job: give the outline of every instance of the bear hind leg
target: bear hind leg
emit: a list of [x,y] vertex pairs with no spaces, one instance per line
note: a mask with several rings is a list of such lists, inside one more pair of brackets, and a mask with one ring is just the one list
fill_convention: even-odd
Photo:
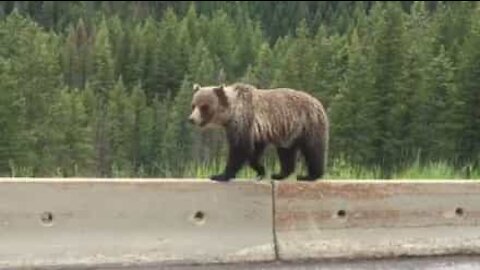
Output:
[[235,178],[238,172],[249,159],[251,153],[251,149],[249,148],[247,143],[241,144],[235,145],[231,144],[229,147],[229,152],[226,166],[223,173],[216,175],[211,176],[210,179],[216,181],[223,181],[221,182],[229,181],[233,178]]
[[306,140],[301,146],[301,151],[304,157],[308,173],[308,175],[302,175],[297,177],[297,180],[304,181],[314,181],[318,179],[323,177],[325,173],[325,152],[324,143],[320,140]]
[[281,169],[280,173],[271,175],[273,176],[270,177],[275,180],[281,180],[286,178],[292,174],[295,168],[295,165],[297,149],[296,146],[293,146],[289,148],[277,147],[277,151],[278,157],[280,161]]
[[261,158],[267,144],[263,143],[259,142],[260,143],[255,143],[253,154],[249,160],[249,164],[252,169],[256,171],[257,177],[256,175],[256,180],[260,180],[264,178],[265,174],[265,168],[261,163]]

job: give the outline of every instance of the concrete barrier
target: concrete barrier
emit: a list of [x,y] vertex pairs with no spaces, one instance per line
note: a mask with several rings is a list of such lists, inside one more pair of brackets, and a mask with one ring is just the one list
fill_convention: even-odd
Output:
[[280,183],[275,186],[275,225],[279,259],[292,260],[338,258],[367,258],[418,255],[480,254],[480,183],[469,181],[419,181],[349,182],[338,181],[334,182],[300,183]]
[[0,183],[0,267],[23,267],[65,265],[92,265],[113,264],[118,265],[152,263],[171,264],[184,263],[249,262],[275,259],[272,228],[272,192],[270,183],[257,183],[235,182],[226,184],[195,180],[102,179],[76,179],[72,180],[52,179],[2,179]]
[[480,182],[465,181],[319,181],[314,183],[235,181],[228,183],[219,183],[206,180],[189,179],[0,179],[0,268],[22,268],[52,266],[145,265],[179,265],[246,262],[298,261],[306,259],[319,260],[329,258],[353,259],[410,255],[429,255],[480,254]]

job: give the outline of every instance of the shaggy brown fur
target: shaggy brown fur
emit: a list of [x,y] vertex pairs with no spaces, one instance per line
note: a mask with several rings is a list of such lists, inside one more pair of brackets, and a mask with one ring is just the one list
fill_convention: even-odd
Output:
[[257,173],[259,178],[264,178],[265,170],[260,161],[261,156],[266,146],[270,144],[275,145],[281,164],[281,173],[272,175],[272,179],[283,179],[287,177],[294,171],[297,151],[301,152],[305,158],[309,176],[299,176],[298,180],[314,180],[324,176],[328,150],[329,132],[329,122],[323,106],[320,101],[306,93],[287,88],[267,89],[258,89],[248,84],[234,84],[229,86],[215,86],[205,87],[195,86],[195,92],[192,103],[192,112],[190,119],[193,123],[203,127],[211,124],[225,128],[229,144],[229,156],[225,170],[221,175],[211,176],[215,180],[226,181],[234,177],[246,161]]

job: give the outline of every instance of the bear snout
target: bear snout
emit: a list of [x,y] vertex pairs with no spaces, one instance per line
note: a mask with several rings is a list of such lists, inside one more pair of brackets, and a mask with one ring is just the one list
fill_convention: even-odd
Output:
[[195,122],[192,116],[189,116],[187,120],[190,124],[195,124]]

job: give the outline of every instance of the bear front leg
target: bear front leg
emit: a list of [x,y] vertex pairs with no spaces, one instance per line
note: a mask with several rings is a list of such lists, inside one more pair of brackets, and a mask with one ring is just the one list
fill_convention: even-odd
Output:
[[280,173],[274,174],[270,177],[274,180],[282,180],[290,176],[293,172],[295,168],[295,163],[297,150],[295,146],[291,146],[293,147],[287,148],[277,147],[277,152],[280,163],[281,170]]
[[297,180],[302,181],[314,181],[323,177],[325,173],[326,161],[326,154],[325,141],[317,139],[312,139],[307,141],[302,145],[301,150],[304,156],[307,165],[308,175],[302,175],[297,177]]
[[249,161],[250,166],[256,173],[256,179],[257,181],[262,180],[265,176],[265,168],[261,163],[261,158],[266,146],[266,144],[262,142],[256,142],[254,148],[253,154],[251,157]]
[[265,167],[257,161],[250,161],[250,164],[251,168],[255,170],[256,174],[255,180],[259,181],[263,179],[265,176]]
[[229,153],[226,167],[223,173],[217,175],[211,176],[211,180],[224,182],[236,177],[236,175],[238,172],[249,158],[250,151],[248,147],[243,146],[240,144],[238,145],[233,145],[229,147]]

